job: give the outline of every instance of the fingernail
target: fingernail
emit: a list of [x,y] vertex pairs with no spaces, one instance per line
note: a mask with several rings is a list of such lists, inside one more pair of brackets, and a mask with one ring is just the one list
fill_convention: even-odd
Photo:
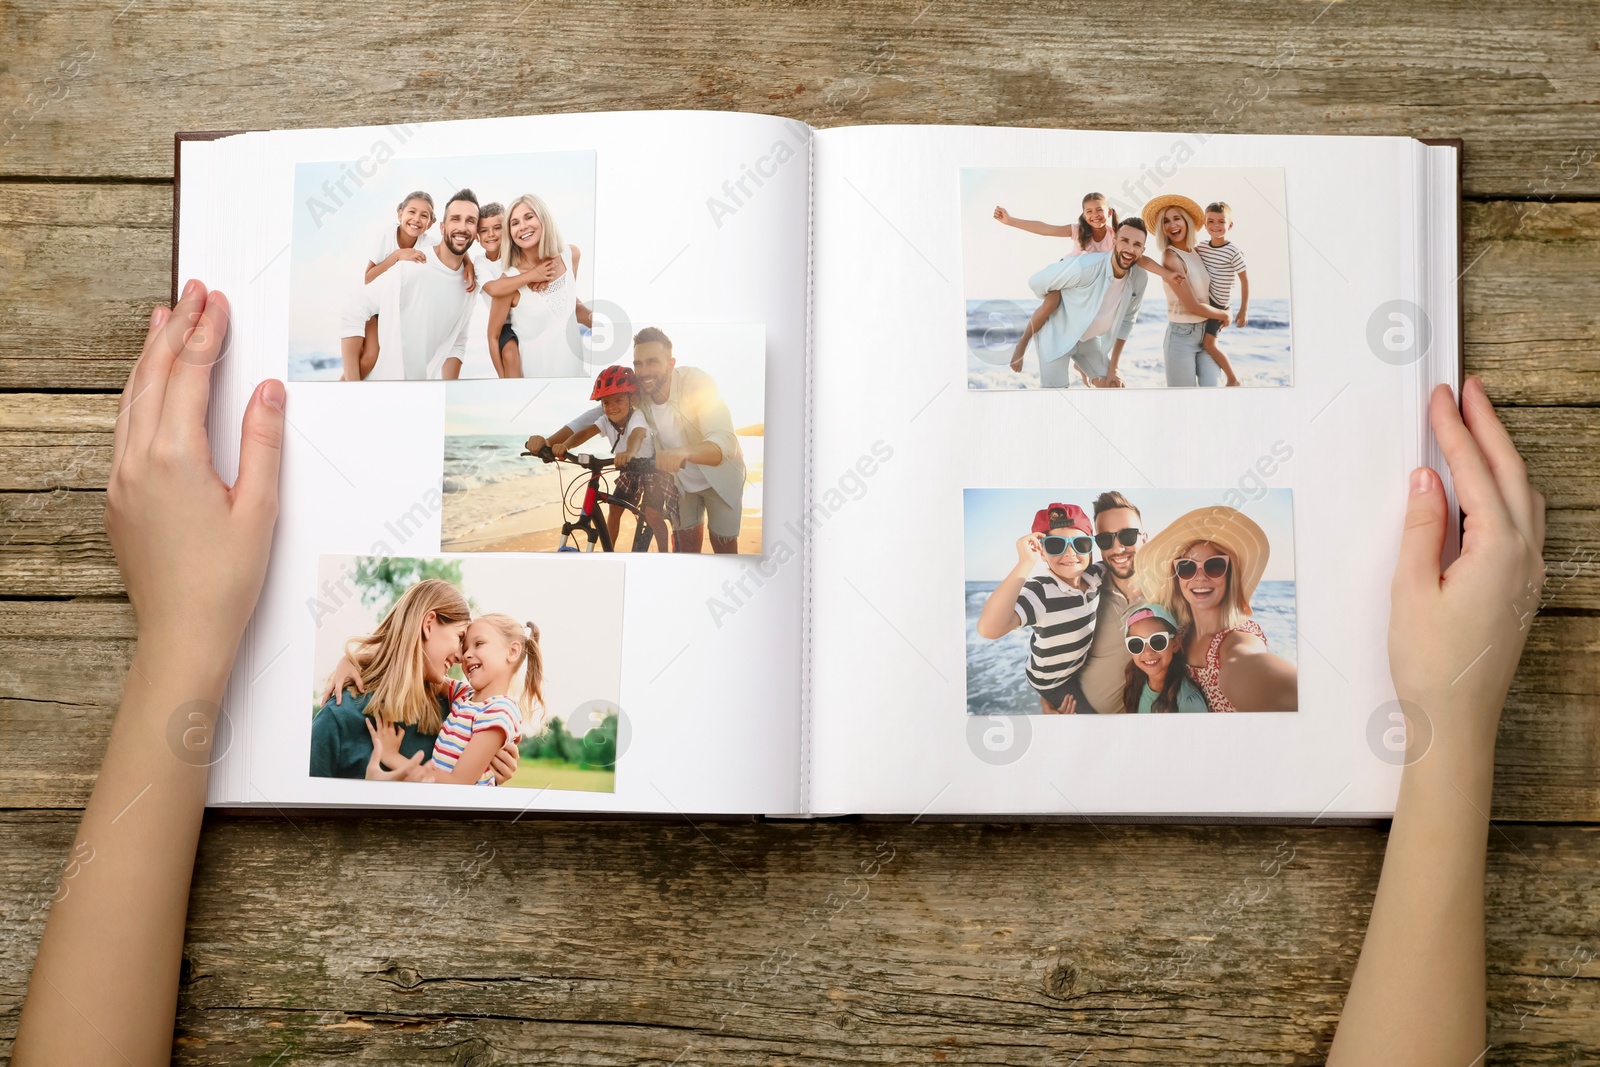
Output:
[[152,311],[152,324],[153,328],[158,328],[164,325],[170,316],[170,309],[159,306]]
[[181,299],[188,299],[194,296],[200,287],[200,282],[196,279],[191,279],[182,290]]
[[1430,468],[1422,467],[1415,470],[1412,477],[1412,493],[1417,494],[1423,494],[1429,492],[1432,487],[1432,472]]
[[262,384],[261,395],[263,402],[274,409],[282,411],[285,401],[285,389],[283,383],[276,379],[269,379]]

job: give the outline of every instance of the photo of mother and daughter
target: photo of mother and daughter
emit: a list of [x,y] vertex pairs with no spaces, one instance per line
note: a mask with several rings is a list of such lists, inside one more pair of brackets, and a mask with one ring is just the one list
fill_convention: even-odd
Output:
[[1121,493],[1108,490],[1094,500],[1092,518],[1074,503],[1050,502],[1035,513],[1031,528],[1015,540],[1015,563],[998,583],[968,583],[969,712],[989,714],[1215,713],[1298,710],[1297,669],[1293,660],[1293,582],[1262,582],[1272,549],[1263,527],[1238,509],[1218,505],[1188,510],[1155,532],[1147,528],[1135,503]]
[[[594,650],[576,658],[569,653],[574,635],[567,633],[559,661],[565,694],[552,694],[549,651],[539,625],[502,612],[476,612],[460,581],[428,576],[409,583],[370,631],[346,636],[355,614],[320,621],[318,638],[324,664],[335,649],[339,654],[320,689],[311,725],[310,774],[317,777],[485,786],[537,784],[514,778],[528,749],[522,744],[555,726],[550,713],[552,697],[577,707],[576,694],[601,695],[616,687],[617,648],[607,649],[609,633],[585,632],[581,639]],[[585,624],[585,613],[567,611],[559,590],[548,588],[539,601],[565,627]],[[620,575],[595,573],[582,578],[597,606],[614,583],[620,598]],[[515,581],[476,581],[478,589],[494,589],[497,600],[517,593]],[[355,585],[362,585],[364,577],[388,561],[357,559]],[[438,564],[408,571],[412,561],[400,561],[402,573],[439,572]],[[351,572],[328,569],[323,570],[341,584]],[[459,568],[445,562],[443,572],[459,574]],[[568,724],[556,732],[579,733]]]

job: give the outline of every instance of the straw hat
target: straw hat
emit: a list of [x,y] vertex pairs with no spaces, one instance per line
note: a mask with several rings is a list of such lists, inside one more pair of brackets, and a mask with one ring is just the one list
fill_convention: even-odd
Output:
[[1204,211],[1196,201],[1180,194],[1164,194],[1147,202],[1141,210],[1141,216],[1149,233],[1153,236],[1158,235],[1158,221],[1162,213],[1169,207],[1176,206],[1183,210],[1189,217],[1191,222],[1191,237],[1197,238],[1204,224]]
[[1248,603],[1263,575],[1270,553],[1270,545],[1264,532],[1258,524],[1235,508],[1218,505],[1194,510],[1181,516],[1148,541],[1135,555],[1135,582],[1147,600],[1159,601],[1172,581],[1172,563],[1188,545],[1204,540],[1219,547],[1230,557],[1231,580],[1236,583],[1248,613]]

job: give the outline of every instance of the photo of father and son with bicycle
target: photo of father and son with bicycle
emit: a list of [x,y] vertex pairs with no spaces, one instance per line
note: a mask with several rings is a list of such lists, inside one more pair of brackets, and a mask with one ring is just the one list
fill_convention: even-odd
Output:
[[1285,712],[1298,710],[1297,640],[1291,490],[1270,488],[1246,503],[1228,491],[1147,488],[1092,490],[967,489],[964,504],[966,572],[965,605],[968,712],[973,715]]
[[1282,170],[1176,167],[995,168],[963,170],[961,206],[968,387],[975,389],[1078,388],[1286,387],[1292,383],[1287,211]]

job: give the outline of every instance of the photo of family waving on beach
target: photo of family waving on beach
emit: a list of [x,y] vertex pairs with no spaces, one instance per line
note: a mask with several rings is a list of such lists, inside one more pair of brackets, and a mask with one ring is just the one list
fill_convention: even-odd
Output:
[[1290,386],[1292,379],[1287,219],[1281,169],[1176,169],[1171,175],[1117,168],[996,168],[963,170],[961,207],[968,384],[971,389]]
[[1296,620],[1291,490],[1265,488],[1245,502],[1235,490],[1141,489],[967,489],[964,502],[966,576],[965,605],[968,712],[974,715],[1279,712],[1298,710]]
[[517,552],[572,551],[755,554],[761,553],[765,379],[765,329],[759,324],[669,323],[638,328],[623,361],[598,368],[588,378],[514,382],[461,381],[446,385],[441,546],[449,552]]
[[327,163],[297,165],[289,320],[289,379],[355,381],[588,376],[593,317],[594,152],[554,152],[490,156]]
[[618,752],[623,574],[620,563],[568,568],[531,560],[329,556],[322,559],[312,604],[315,626],[309,773],[313,776],[393,782],[613,792]]

